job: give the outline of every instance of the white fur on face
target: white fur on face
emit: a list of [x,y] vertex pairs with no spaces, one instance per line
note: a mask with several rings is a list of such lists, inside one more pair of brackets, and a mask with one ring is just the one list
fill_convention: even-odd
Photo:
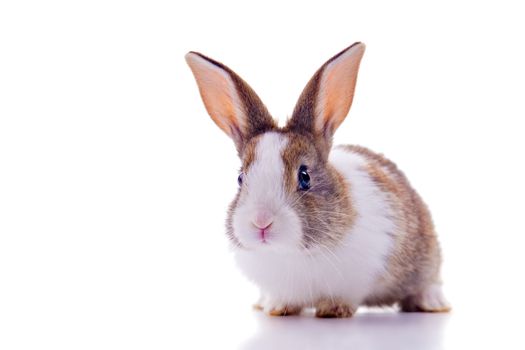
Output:
[[[298,249],[302,238],[302,230],[300,220],[293,210],[287,205],[286,194],[284,188],[284,166],[282,158],[282,153],[288,142],[287,138],[280,133],[268,132],[261,136],[256,146],[254,160],[247,172],[243,177],[243,186],[237,207],[233,215],[233,233],[239,241],[243,247],[250,249],[260,249],[281,250]],[[271,216],[271,225],[265,236],[265,243],[260,236],[260,230],[253,224],[257,217],[263,212]]]

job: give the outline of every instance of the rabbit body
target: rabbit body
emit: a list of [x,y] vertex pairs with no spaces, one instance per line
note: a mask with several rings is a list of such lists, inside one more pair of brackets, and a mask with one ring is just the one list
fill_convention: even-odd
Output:
[[327,310],[317,310],[318,316],[331,316],[344,304],[340,317],[353,314],[359,305],[379,306],[399,304],[404,311],[446,311],[449,307],[441,291],[439,278],[440,252],[428,210],[421,200],[395,165],[380,155],[358,146],[338,146],[331,151],[329,160],[334,169],[344,177],[355,214],[341,213],[355,217],[343,238],[336,246],[318,245],[310,250],[284,254],[270,250],[246,250],[240,249],[235,251],[236,260],[243,273],[261,288],[261,297],[257,306],[273,315],[298,313],[303,308],[324,305]]

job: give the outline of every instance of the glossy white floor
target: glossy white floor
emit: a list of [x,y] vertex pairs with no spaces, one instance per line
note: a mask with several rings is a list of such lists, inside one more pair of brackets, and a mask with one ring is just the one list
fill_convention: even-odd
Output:
[[[362,310],[350,319],[317,319],[311,315],[280,317],[267,316],[258,311],[246,309],[235,317],[220,315],[204,317],[192,325],[198,328],[193,331],[188,323],[184,328],[188,331],[179,341],[183,341],[187,346],[198,348],[251,349],[400,349],[482,349],[486,348],[523,349],[525,345],[522,336],[522,321],[497,309],[486,309],[471,313],[466,310],[440,314],[410,313],[399,313],[393,310]],[[207,330],[200,334],[200,329]]]
[[521,321],[497,310],[488,310],[470,313],[456,310],[450,313],[435,314],[417,313],[400,313],[393,310],[374,310],[360,310],[352,319],[318,319],[310,315],[283,317],[271,317],[256,311],[245,311],[235,319],[228,317],[204,317],[197,327],[202,327],[208,330],[212,329],[216,336],[210,337],[203,333],[190,340],[185,338],[194,348],[207,348],[211,347],[248,350],[279,349],[445,349],[485,348],[523,349],[525,345],[522,335]]
[[199,319],[181,326],[183,335],[175,343],[181,342],[195,348],[254,349],[360,349],[461,349],[470,348],[483,349],[487,348],[516,349],[523,349],[525,345],[522,335],[522,321],[513,315],[512,311],[506,312],[500,309],[472,309],[457,307],[453,312],[437,314],[417,313],[400,313],[394,310],[362,309],[352,319],[318,319],[310,315],[282,317],[272,317],[255,310],[232,307],[227,314],[204,315]]

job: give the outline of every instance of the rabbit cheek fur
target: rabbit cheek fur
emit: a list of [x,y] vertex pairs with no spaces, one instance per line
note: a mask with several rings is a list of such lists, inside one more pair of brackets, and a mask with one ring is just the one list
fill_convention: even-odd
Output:
[[[272,315],[298,314],[303,308],[314,307],[318,317],[347,317],[352,315],[360,305],[399,305],[403,311],[447,311],[449,307],[441,292],[440,269],[441,260],[439,247],[428,209],[395,165],[382,156],[358,146],[331,147],[333,134],[345,118],[352,103],[359,64],[364,51],[364,44],[356,43],[328,60],[314,75],[302,93],[290,119],[284,128],[278,127],[254,91],[228,67],[199,53],[190,53],[185,57],[194,74],[205,106],[212,119],[235,143],[242,165],[239,191],[230,206],[227,221],[227,233],[233,245],[236,261],[245,275],[261,288],[261,298],[257,306]],[[300,186],[297,172],[304,168],[309,174],[309,187]]]

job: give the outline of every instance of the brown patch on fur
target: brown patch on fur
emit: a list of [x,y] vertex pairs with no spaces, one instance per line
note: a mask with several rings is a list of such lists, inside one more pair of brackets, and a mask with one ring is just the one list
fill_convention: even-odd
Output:
[[[282,157],[284,165],[285,176],[284,183],[287,192],[291,199],[292,206],[302,221],[304,236],[303,245],[307,248],[318,245],[335,246],[340,242],[349,230],[355,219],[356,214],[349,197],[349,185],[341,175],[327,162],[314,139],[311,135],[303,135],[289,132],[285,134],[288,139],[287,145],[283,151]],[[301,165],[305,165],[310,176],[311,186],[307,191],[298,189],[298,170]]]
[[248,171],[249,168],[254,161],[255,160],[256,152],[257,140],[258,142],[259,137],[255,137],[253,138],[247,142],[243,150],[242,159],[242,171],[244,172]]
[[316,303],[316,311],[315,316],[321,318],[345,318],[352,317],[356,310],[356,308],[340,300],[336,299],[327,298],[323,298]]
[[228,210],[226,222],[226,234],[227,236],[235,247],[242,248],[242,244],[240,242],[234,234],[233,225],[233,213],[234,213],[238,203],[240,196],[240,191],[238,191],[234,199],[230,204],[228,208]]
[[375,183],[380,186],[383,191],[389,192],[395,195],[398,195],[400,190],[399,185],[391,178],[376,164],[372,164],[368,163],[366,168],[367,172]]
[[441,313],[450,312],[452,307],[446,306],[439,308],[429,308],[421,305],[417,297],[411,296],[406,298],[400,302],[400,307],[403,312],[422,312]]
[[291,316],[300,314],[302,310],[302,308],[298,306],[294,306],[288,305],[282,308],[274,309],[272,309],[267,313],[271,316]]
[[366,170],[377,186],[385,193],[393,211],[392,216],[396,223],[395,242],[392,253],[387,264],[387,273],[380,277],[379,282],[387,286],[387,292],[381,295],[373,295],[365,300],[365,304],[370,306],[381,305],[390,305],[421,293],[426,286],[439,281],[439,269],[441,261],[440,250],[434,229],[429,210],[420,197],[411,186],[403,172],[399,170],[395,164],[381,155],[359,146],[339,146],[344,150],[361,155],[367,160]]

